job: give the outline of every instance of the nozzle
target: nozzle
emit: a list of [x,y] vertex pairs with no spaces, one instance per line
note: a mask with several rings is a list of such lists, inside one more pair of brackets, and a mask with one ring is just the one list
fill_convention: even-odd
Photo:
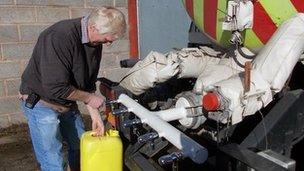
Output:
[[119,115],[124,114],[128,112],[129,112],[127,108],[118,108],[120,109],[116,109],[112,111],[112,114],[115,115]]
[[148,141],[150,141],[154,139],[159,137],[158,133],[154,132],[150,132],[152,133],[149,133],[142,135],[138,137],[138,142],[140,143],[144,143]]
[[131,120],[125,120],[122,125],[123,125],[123,127],[127,128],[128,127],[132,127],[130,126],[141,124],[142,123],[140,119],[135,119]]
[[173,153],[163,156],[158,159],[159,164],[162,165],[166,165],[171,164],[176,161],[178,161],[184,158],[183,153],[181,152],[173,152]]

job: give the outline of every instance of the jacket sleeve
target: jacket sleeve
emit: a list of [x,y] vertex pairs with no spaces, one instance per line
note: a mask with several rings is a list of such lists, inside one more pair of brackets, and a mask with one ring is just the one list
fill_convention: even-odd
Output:
[[72,51],[73,47],[71,43],[73,43],[66,38],[66,35],[59,35],[53,32],[39,39],[41,47],[40,62],[41,80],[43,88],[48,97],[52,99],[57,98],[66,99],[72,91],[76,90],[70,83],[71,72],[72,68]]

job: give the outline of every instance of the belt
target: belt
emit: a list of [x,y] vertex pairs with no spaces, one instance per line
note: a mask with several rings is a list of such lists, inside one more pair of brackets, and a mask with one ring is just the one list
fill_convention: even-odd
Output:
[[[50,108],[60,113],[65,113],[73,109],[78,109],[77,104],[69,106],[66,106],[54,103],[48,102],[42,99],[41,99],[37,102],[39,102],[45,106]],[[23,101],[25,101],[28,97],[28,95],[26,94],[23,95],[19,93],[19,99]]]

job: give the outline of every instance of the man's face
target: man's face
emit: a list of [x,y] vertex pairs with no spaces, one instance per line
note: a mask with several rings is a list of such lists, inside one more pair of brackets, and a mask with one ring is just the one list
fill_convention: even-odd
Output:
[[109,33],[100,34],[97,29],[93,26],[89,26],[88,28],[88,32],[90,43],[90,44],[94,46],[104,44],[110,45],[112,42],[116,40],[115,36]]

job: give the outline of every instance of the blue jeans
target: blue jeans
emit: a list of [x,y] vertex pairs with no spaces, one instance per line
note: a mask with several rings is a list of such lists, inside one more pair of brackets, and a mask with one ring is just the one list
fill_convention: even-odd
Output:
[[65,140],[68,144],[68,159],[70,168],[74,170],[80,170],[80,137],[84,130],[84,125],[78,109],[74,110],[64,113],[60,113],[38,102],[33,109],[25,108],[25,102],[22,102],[22,109],[27,118],[31,137],[36,157],[40,165],[42,171],[63,171],[65,163],[64,164],[62,149],[62,140]]

